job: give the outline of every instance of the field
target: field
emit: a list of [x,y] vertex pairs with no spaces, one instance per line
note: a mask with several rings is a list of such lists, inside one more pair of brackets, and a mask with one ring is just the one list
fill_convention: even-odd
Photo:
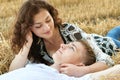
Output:
[[[58,9],[59,13],[59,15],[62,19],[64,23],[65,22],[73,23],[80,26],[80,28],[87,32],[88,33],[94,33],[99,34],[105,36],[108,31],[112,28],[116,26],[120,25],[120,0],[46,0],[49,2]],[[14,57],[14,55],[11,50],[10,47],[10,40],[11,38],[14,21],[17,15],[17,13],[20,7],[24,1],[25,0],[0,0],[0,74],[4,73],[8,71],[8,67],[11,61]],[[118,56],[114,56],[113,59],[114,59],[116,64],[119,63],[120,63],[120,56],[118,53]],[[112,80],[114,80],[113,78]]]

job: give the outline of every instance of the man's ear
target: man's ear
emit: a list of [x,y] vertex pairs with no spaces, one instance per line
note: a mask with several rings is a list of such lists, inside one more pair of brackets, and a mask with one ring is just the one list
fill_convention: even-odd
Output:
[[75,65],[79,66],[85,66],[85,64],[83,63],[80,63]]

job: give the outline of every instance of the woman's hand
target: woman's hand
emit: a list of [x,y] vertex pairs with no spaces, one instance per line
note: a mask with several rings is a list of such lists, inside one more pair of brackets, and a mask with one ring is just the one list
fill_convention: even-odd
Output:
[[30,30],[26,36],[27,43],[26,41],[25,45],[28,49],[29,48],[31,47],[33,40],[32,36],[32,32]]
[[67,74],[69,76],[81,77],[82,76],[90,72],[88,72],[88,67],[86,66],[77,66],[73,64],[61,64],[60,72],[64,74]]

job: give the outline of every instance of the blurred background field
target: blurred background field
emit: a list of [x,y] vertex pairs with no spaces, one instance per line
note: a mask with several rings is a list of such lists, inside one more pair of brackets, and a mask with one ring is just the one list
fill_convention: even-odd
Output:
[[[112,28],[116,26],[120,25],[120,0],[46,0],[49,2],[58,9],[59,13],[59,15],[62,19],[64,23],[65,22],[73,23],[80,26],[80,28],[81,28],[88,33],[96,33],[105,36],[108,31]],[[20,8],[21,4],[26,0],[0,0],[0,74],[5,73],[7,70],[8,72],[8,67],[10,63],[14,56],[10,48],[10,41],[13,27],[12,24],[13,24],[19,8]],[[116,56],[113,57],[116,63],[120,63],[120,57],[119,54],[116,58]]]

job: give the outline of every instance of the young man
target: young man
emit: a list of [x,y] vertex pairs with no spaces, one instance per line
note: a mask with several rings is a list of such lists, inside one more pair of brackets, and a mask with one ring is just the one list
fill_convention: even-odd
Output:
[[[61,66],[61,64],[68,63],[72,65],[73,64],[75,66],[84,66],[92,64],[96,61],[95,56],[95,55],[92,50],[91,47],[89,47],[86,43],[86,42],[81,41],[79,42],[74,42],[67,44],[61,44],[60,50],[59,48],[53,56],[54,64],[50,67],[43,64],[30,64],[26,65],[26,67],[15,70],[7,73],[0,76],[0,80],[91,80],[98,77],[102,74],[104,73],[106,74],[107,72],[106,73],[103,71],[102,73],[98,72],[97,74],[89,74],[82,77],[77,78],[68,76],[59,72],[59,70]],[[111,71],[109,70],[107,71],[109,72]],[[114,69],[116,69],[115,67]],[[66,73],[65,71],[64,73]]]

